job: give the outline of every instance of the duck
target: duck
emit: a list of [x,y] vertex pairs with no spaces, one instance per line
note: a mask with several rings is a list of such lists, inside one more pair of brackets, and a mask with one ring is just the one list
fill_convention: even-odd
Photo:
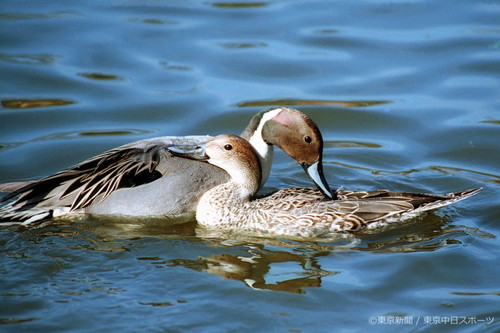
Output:
[[[203,194],[215,186],[227,182],[230,178],[226,171],[214,165],[178,157],[170,152],[168,148],[172,146],[196,146],[208,142],[213,137],[204,135],[179,137],[167,136],[141,140],[112,149],[54,174],[37,180],[0,184],[0,191],[8,192],[0,201],[0,221],[2,225],[13,224],[32,225],[58,217],[79,214],[85,214],[95,216],[120,216],[138,218],[189,217],[195,214],[198,201]],[[258,187],[262,186],[269,176],[273,157],[273,146],[278,147],[300,164],[312,181],[329,199],[334,197],[323,173],[322,159],[323,141],[319,128],[308,116],[296,109],[284,107],[276,107],[258,112],[251,120],[241,135],[252,146],[258,157],[260,178]]]
[[249,234],[254,236],[296,238],[311,238],[326,237],[341,233],[350,233],[392,225],[412,218],[422,213],[434,210],[475,195],[480,189],[474,189],[448,194],[435,194],[392,192],[386,190],[366,191],[355,191],[337,190],[335,198],[325,197],[322,192],[314,188],[285,188],[263,197],[256,196],[262,176],[259,165],[260,161],[254,148],[245,140],[235,135],[219,135],[209,140],[203,145],[190,150],[178,147],[168,148],[177,156],[206,162],[225,170],[231,176],[228,181],[212,188],[202,195],[196,209],[196,220],[201,227],[214,230]]

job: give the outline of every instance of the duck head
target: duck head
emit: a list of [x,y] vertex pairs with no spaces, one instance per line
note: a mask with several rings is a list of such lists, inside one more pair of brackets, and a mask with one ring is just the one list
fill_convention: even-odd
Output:
[[251,122],[242,134],[242,137],[252,143],[261,159],[262,164],[264,181],[269,173],[271,160],[267,170],[266,163],[262,157],[272,149],[272,145],[276,145],[301,165],[309,177],[326,197],[335,199],[335,193],[332,193],[324,175],[322,162],[323,142],[321,133],[317,126],[311,119],[301,112],[292,108],[280,107],[262,111],[253,117]]
[[169,147],[169,151],[174,155],[210,163],[226,171],[231,176],[231,182],[238,184],[243,197],[249,197],[255,194],[259,187],[261,179],[261,170],[260,161],[255,150],[248,141],[238,136],[230,134],[223,134],[209,140],[203,145],[191,146]]

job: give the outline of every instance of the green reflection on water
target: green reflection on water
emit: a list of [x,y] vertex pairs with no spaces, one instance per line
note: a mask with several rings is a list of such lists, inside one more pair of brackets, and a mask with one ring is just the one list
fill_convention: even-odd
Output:
[[100,80],[124,80],[124,78],[116,75],[111,74],[107,74],[101,73],[94,72],[90,73],[78,73],[79,76],[84,77],[89,79]]
[[484,120],[482,121],[481,122],[481,123],[485,123],[490,124],[500,125],[500,120]]
[[18,109],[35,108],[40,107],[59,106],[64,105],[73,104],[76,103],[70,100],[58,99],[42,99],[28,100],[21,99],[17,100],[3,100],[1,103],[3,107],[7,108]]
[[227,43],[223,43],[221,44],[224,48],[229,49],[237,49],[252,48],[261,47],[265,47],[268,45],[265,43],[258,43],[240,42],[242,43],[234,42],[229,42]]
[[364,107],[383,104],[392,103],[392,101],[377,100],[373,101],[364,100],[358,101],[346,101],[324,100],[315,100],[293,99],[279,99],[277,100],[259,100],[243,102],[238,104],[238,107],[254,107],[277,106],[288,106],[311,105],[336,105],[346,107]]
[[218,2],[211,4],[215,7],[228,8],[246,8],[259,7],[263,7],[268,5],[268,3],[264,2],[245,2],[241,3],[231,2]]

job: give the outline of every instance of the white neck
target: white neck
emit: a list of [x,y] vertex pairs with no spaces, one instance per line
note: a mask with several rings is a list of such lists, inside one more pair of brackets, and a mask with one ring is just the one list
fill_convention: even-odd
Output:
[[249,141],[256,151],[258,155],[261,165],[262,176],[260,185],[262,186],[267,180],[270,174],[272,163],[274,150],[272,145],[267,144],[262,137],[262,130],[265,123],[269,120],[276,116],[283,109],[279,108],[268,112],[263,116],[257,128],[253,134],[250,138]]

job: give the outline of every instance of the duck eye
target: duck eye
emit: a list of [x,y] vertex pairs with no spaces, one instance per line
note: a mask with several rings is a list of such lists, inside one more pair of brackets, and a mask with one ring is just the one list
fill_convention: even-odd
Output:
[[228,150],[232,150],[233,146],[230,144],[226,144],[225,146],[224,144],[224,149],[230,151]]
[[304,140],[306,143],[311,143],[312,142],[312,138],[310,136],[306,136],[305,135]]

